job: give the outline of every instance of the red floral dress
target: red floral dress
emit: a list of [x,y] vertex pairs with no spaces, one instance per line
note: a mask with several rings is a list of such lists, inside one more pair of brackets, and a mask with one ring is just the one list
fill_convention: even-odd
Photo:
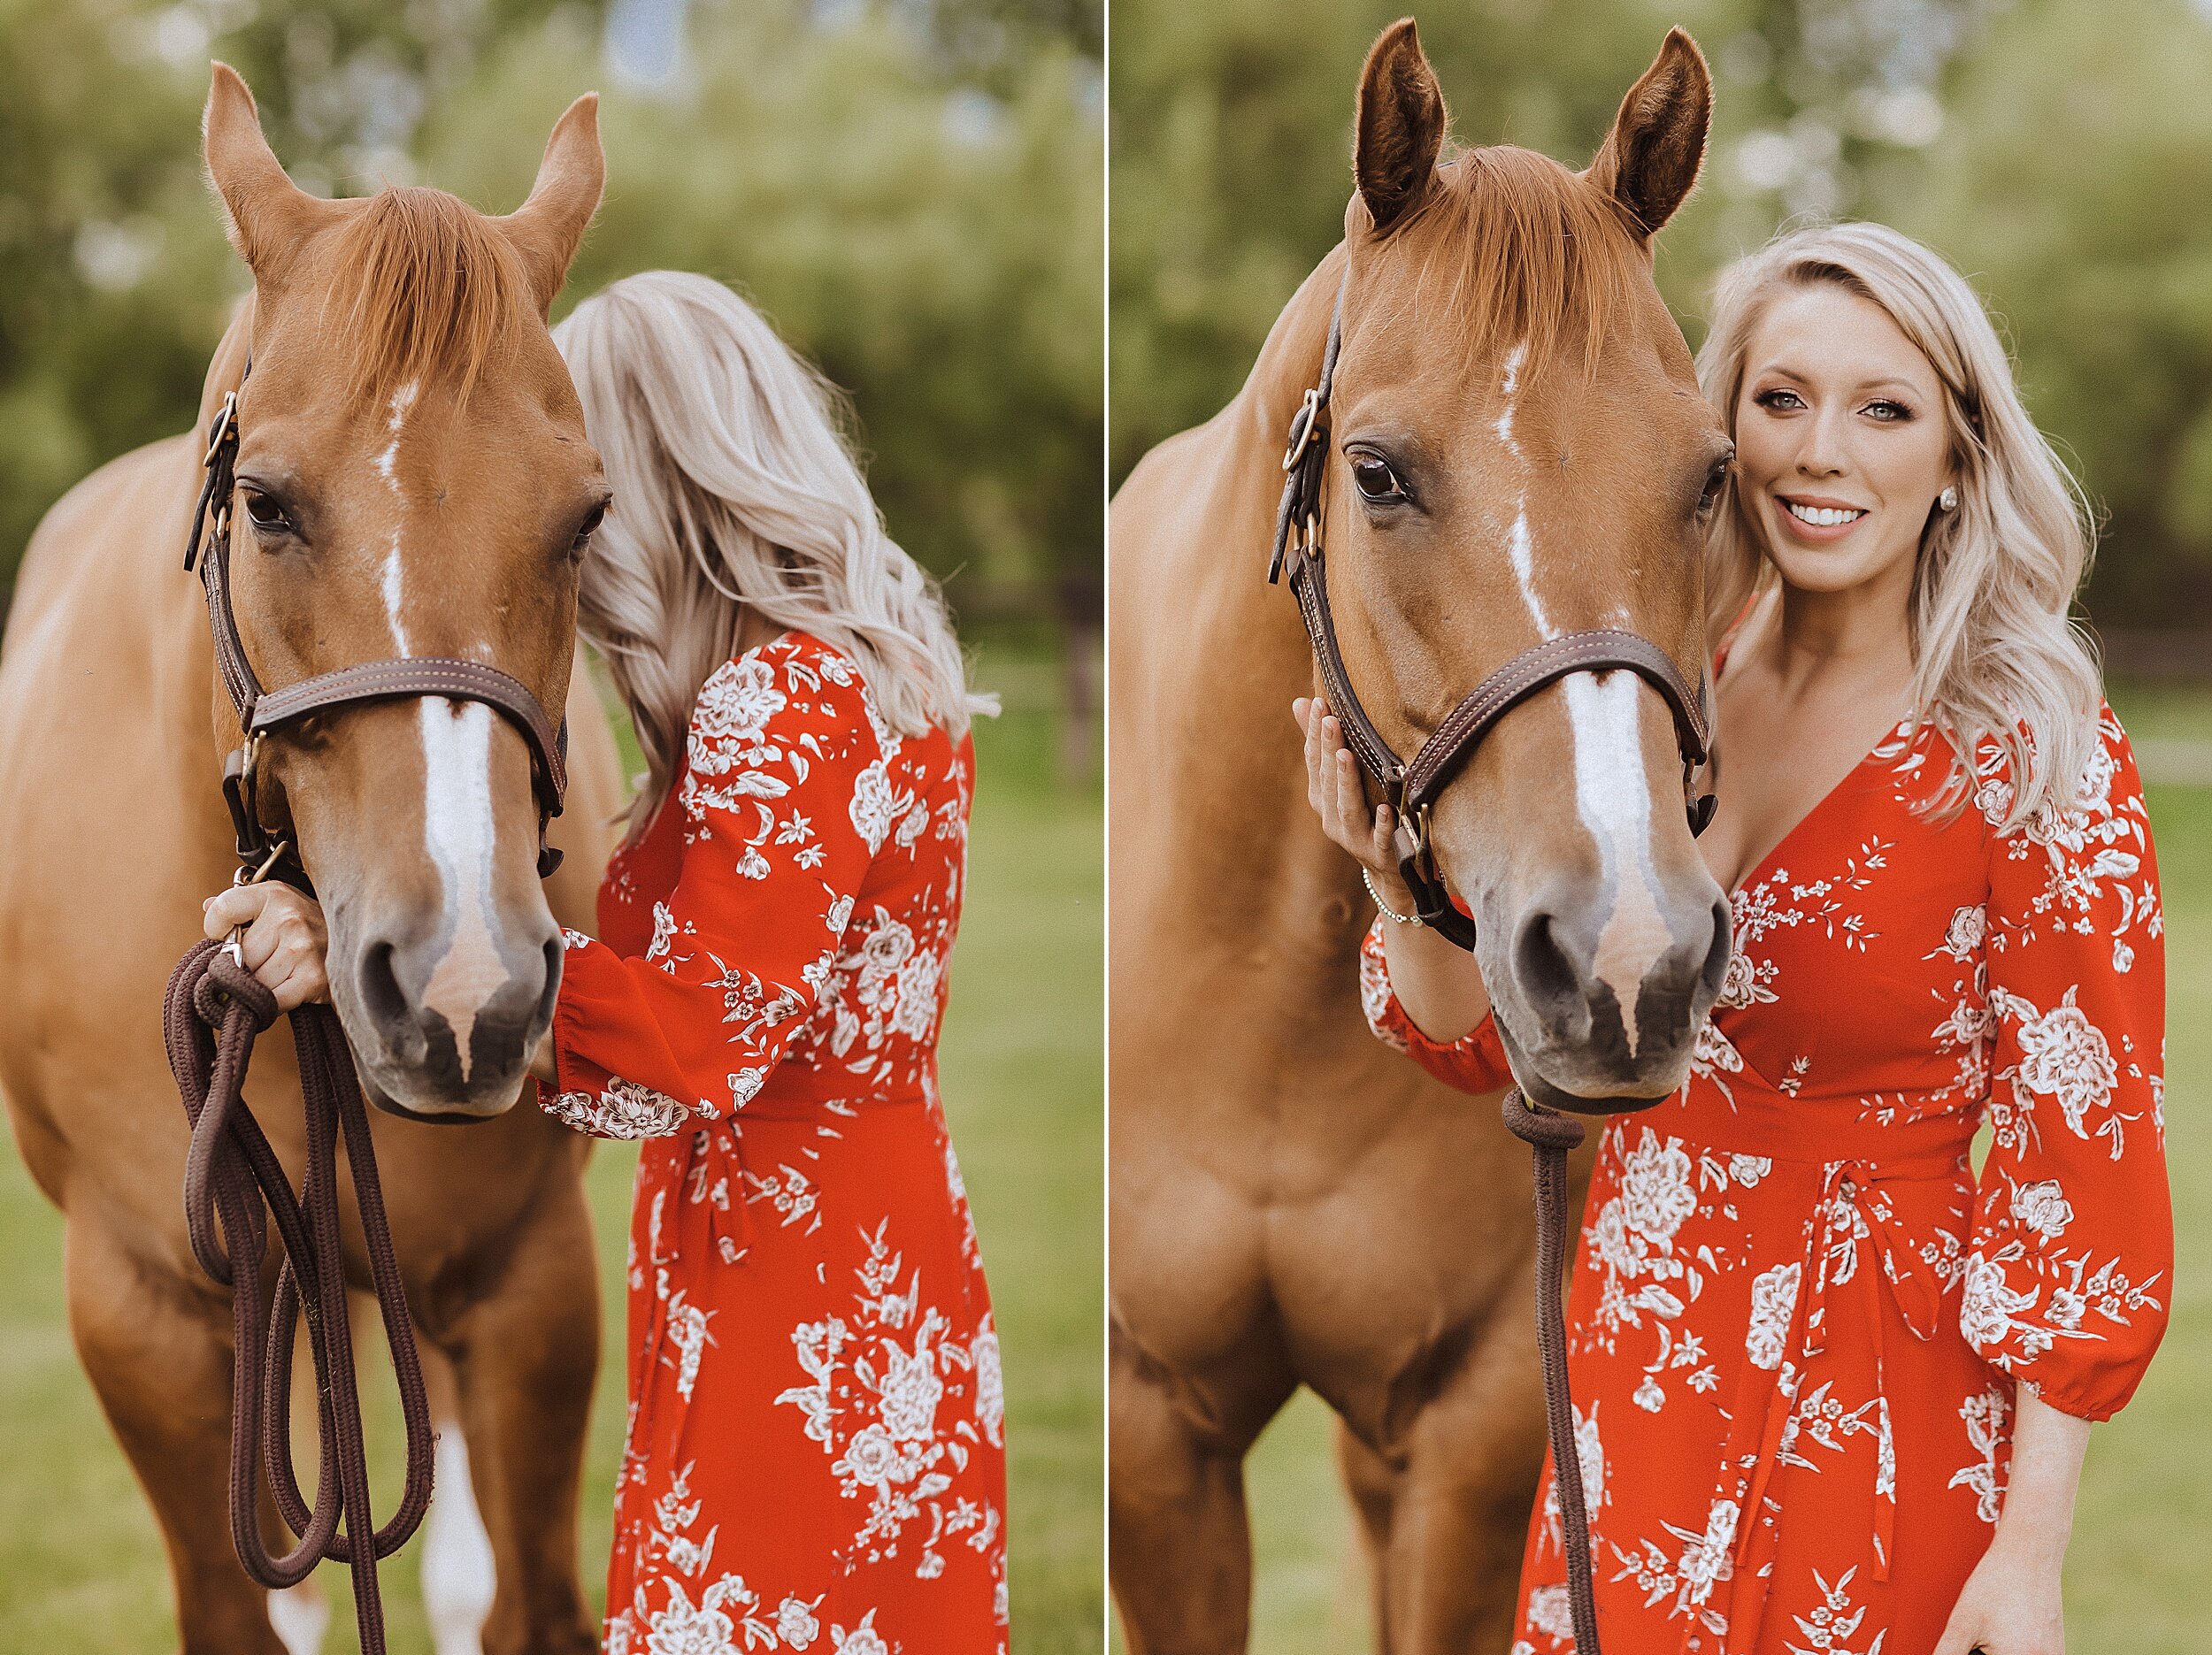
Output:
[[[1947,822],[1912,809],[1948,774],[1952,749],[1932,732],[1894,731],[1750,875],[1732,900],[1735,954],[1681,1093],[1607,1126],[1599,1147],[1568,1308],[1570,1363],[1602,1633],[1609,1655],[1927,1655],[1993,1532],[2006,1484],[2016,1386],[2085,1420],[2108,1418],[2133,1391],[2166,1326],[2173,1243],[2162,1134],[2163,927],[2147,813],[2128,744],[2108,709],[2078,809],[1997,835],[2012,792],[1993,743],[1966,808]],[[1492,1023],[1450,1046],[1424,1039],[1391,992],[1376,931],[1363,951],[1363,994],[1374,1028],[1449,1084],[1490,1092],[1510,1083]],[[1573,1648],[1555,1494],[1548,1464],[1525,1552],[1516,1655],[1552,1655]],[[1968,1151],[1984,1124],[1991,1147],[1978,1179]]]
[[543,1106],[570,1125],[598,1136],[642,1139],[629,1245],[629,1410],[604,1635],[607,1655],[733,1655],[811,1650],[846,1655],[1005,1651],[1003,1404],[999,1350],[972,1225],[936,1091],[935,1052],[963,889],[973,755],[941,731],[902,739],[885,726],[854,663],[812,637],[788,633],[722,666],[703,686],[690,724],[686,767],[645,838],[613,860],[599,895],[603,944],[571,932],[553,1024],[558,1084]]

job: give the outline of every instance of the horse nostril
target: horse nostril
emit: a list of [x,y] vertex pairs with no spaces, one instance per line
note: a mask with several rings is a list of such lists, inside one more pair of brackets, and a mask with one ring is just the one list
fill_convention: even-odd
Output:
[[544,971],[542,985],[536,1007],[533,1026],[543,1028],[550,1025],[561,978],[565,954],[565,946],[558,933],[543,945]]
[[1732,910],[1724,895],[1715,901],[1711,913],[1711,938],[1701,972],[1701,984],[1716,999],[1720,992],[1732,954]]
[[1582,1003],[1582,977],[1557,938],[1554,916],[1540,910],[1525,918],[1516,939],[1512,956],[1515,975],[1521,990],[1531,1004],[1549,1016]]
[[380,940],[364,948],[357,977],[363,1007],[375,1025],[388,1030],[410,1023],[412,1010],[395,973],[393,944]]

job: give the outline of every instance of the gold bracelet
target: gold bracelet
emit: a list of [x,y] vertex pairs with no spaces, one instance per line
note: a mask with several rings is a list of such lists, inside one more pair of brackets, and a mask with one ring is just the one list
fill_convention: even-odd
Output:
[[1377,888],[1371,870],[1363,865],[1363,881],[1371,898],[1382,916],[1396,924],[1425,927],[1426,923],[1418,913],[1402,916],[1391,908]]

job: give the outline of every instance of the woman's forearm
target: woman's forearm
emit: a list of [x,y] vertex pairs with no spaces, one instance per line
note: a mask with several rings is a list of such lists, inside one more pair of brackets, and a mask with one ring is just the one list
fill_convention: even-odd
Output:
[[1473,956],[1425,926],[1395,923],[1384,919],[1383,950],[1393,988],[1407,1015],[1428,1039],[1447,1045],[1460,1039],[1479,1025],[1489,1009],[1486,988]]
[[1994,1544],[2045,1560],[2055,1570],[2062,1560],[2070,1534],[2078,1483],[2091,1429],[2090,1422],[2064,1414],[2040,1400],[2023,1384],[2018,1390],[2008,1480]]

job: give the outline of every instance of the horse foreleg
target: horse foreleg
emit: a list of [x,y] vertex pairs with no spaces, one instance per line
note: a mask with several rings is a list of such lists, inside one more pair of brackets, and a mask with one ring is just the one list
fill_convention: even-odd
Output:
[[1227,1418],[1196,1405],[1191,1390],[1144,1358],[1117,1326],[1113,1329],[1110,1388],[1110,1508],[1111,1582],[1130,1655],[1241,1655],[1249,1636],[1252,1555],[1242,1471],[1244,1456],[1262,1429],[1295,1388],[1286,1371],[1271,1374],[1259,1394],[1244,1397]]
[[150,1498],[165,1536],[183,1655],[287,1655],[271,1620],[269,1593],[250,1580],[234,1556],[227,1517],[232,1367],[230,1312],[225,1299],[174,1277],[80,1204],[68,1216],[65,1271],[69,1318],[74,1343],[111,1426]]
[[580,1188],[549,1191],[512,1247],[496,1291],[464,1312],[442,1343],[454,1362],[469,1475],[492,1552],[495,1590],[481,1633],[483,1655],[582,1655],[599,1647],[578,1578],[578,1520],[584,1442],[598,1357],[599,1313],[592,1237]]
[[1396,1655],[1502,1655],[1511,1643],[1521,1559],[1544,1450],[1541,1394],[1536,1352],[1527,1317],[1511,1317],[1476,1343],[1438,1394],[1425,1402],[1404,1437],[1402,1463],[1394,1467],[1361,1444],[1347,1444],[1340,1453],[1362,1513],[1380,1513],[1381,1527],[1368,1518],[1379,1612],[1378,1648]]
[[457,1378],[451,1364],[438,1347],[426,1341],[419,1347],[436,1438],[433,1499],[420,1531],[420,1582],[434,1655],[482,1655],[481,1632],[495,1598],[496,1567],[493,1549],[476,1501]]
[[1362,1550],[1367,1567],[1375,1631],[1375,1655],[1391,1655],[1388,1619],[1385,1613],[1386,1560],[1388,1557],[1397,1475],[1388,1461],[1361,1441],[1340,1418],[1334,1429],[1339,1469],[1359,1520]]

